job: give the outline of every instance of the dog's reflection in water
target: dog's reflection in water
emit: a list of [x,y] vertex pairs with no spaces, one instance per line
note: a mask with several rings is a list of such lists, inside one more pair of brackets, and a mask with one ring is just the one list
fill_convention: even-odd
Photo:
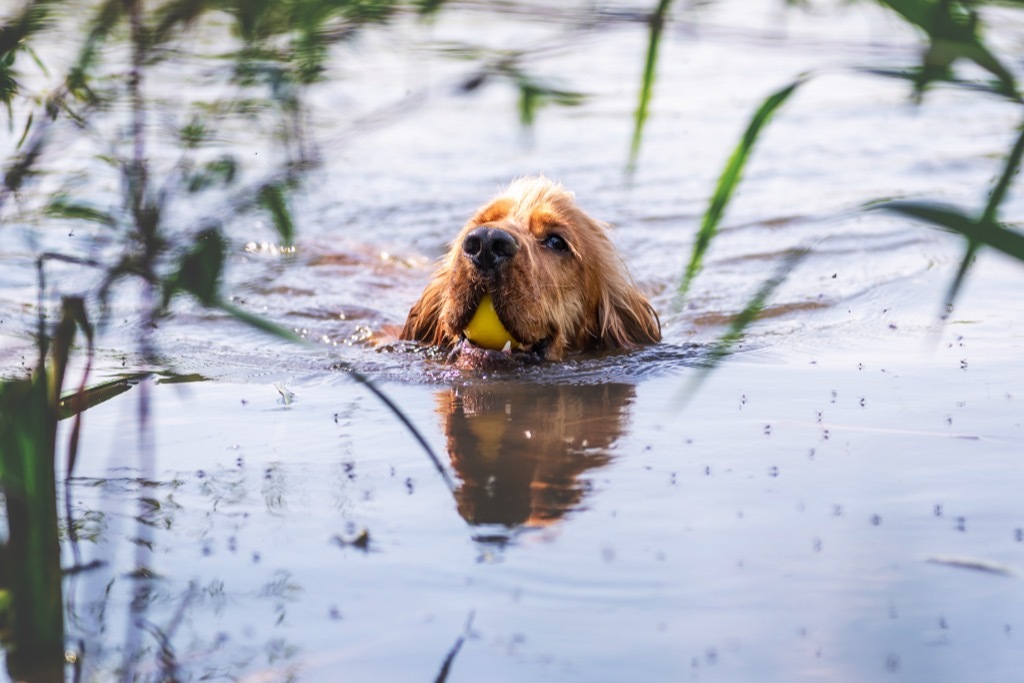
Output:
[[461,482],[455,494],[459,512],[471,525],[500,525],[509,528],[549,526],[570,511],[580,508],[590,486],[586,472],[609,462],[613,444],[623,433],[635,387],[627,384],[606,384],[581,386],[502,383],[482,383],[475,386],[463,386],[440,392],[437,397],[452,465]]

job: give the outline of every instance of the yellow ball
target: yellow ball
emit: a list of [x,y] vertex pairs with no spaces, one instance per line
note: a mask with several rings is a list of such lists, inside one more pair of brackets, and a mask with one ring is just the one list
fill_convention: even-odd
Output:
[[467,339],[481,347],[496,350],[502,350],[507,343],[515,347],[520,346],[500,321],[495,309],[490,295],[484,294],[471,320],[463,331]]

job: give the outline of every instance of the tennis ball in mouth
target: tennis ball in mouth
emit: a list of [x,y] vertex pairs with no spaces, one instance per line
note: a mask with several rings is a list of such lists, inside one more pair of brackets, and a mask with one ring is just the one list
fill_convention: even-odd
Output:
[[513,338],[511,334],[504,326],[500,320],[494,307],[490,294],[485,294],[482,298],[475,313],[463,332],[467,339],[481,347],[494,350],[502,350],[508,344],[517,347],[521,346],[519,342]]

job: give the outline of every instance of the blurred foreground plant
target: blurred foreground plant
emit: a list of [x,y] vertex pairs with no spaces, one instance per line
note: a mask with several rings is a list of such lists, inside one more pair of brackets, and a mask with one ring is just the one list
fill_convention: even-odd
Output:
[[[0,231],[23,225],[36,255],[40,276],[36,365],[29,378],[0,381],[0,477],[9,532],[0,560],[0,620],[13,626],[8,666],[14,679],[57,680],[62,676],[64,632],[55,470],[56,424],[62,414],[61,387],[73,355],[76,328],[92,340],[91,318],[108,326],[112,302],[126,294],[137,296],[138,352],[146,368],[159,364],[155,331],[181,295],[282,339],[297,340],[291,332],[230,303],[221,290],[228,244],[226,225],[240,215],[261,213],[269,218],[286,252],[295,237],[290,194],[317,161],[316,147],[308,137],[304,99],[307,88],[321,78],[331,45],[354,37],[363,26],[385,21],[402,6],[395,0],[294,0],[255,2],[248,0],[82,1],[30,0],[4,18],[0,31],[0,94],[12,133],[0,191]],[[121,675],[132,681],[142,645],[149,576],[144,504],[140,498],[131,622]],[[154,469],[147,382],[138,390],[138,458],[143,478]],[[79,417],[87,405],[110,394],[109,382],[88,393],[88,362],[78,392],[64,403],[63,413]],[[55,290],[63,303],[59,323],[49,327],[46,298]],[[79,431],[77,420],[71,432],[66,476],[71,476]],[[46,270],[56,263],[62,275],[53,291],[45,287]],[[167,89],[170,80],[197,85],[195,92]],[[413,9],[434,12],[441,2],[418,2]],[[202,96],[210,90],[232,94],[212,101]],[[251,154],[253,139],[273,154]],[[70,240],[51,227],[70,225]],[[397,411],[378,388],[356,375]]]
[[[9,595],[7,612],[13,636],[7,664],[13,679],[40,677],[58,681],[63,662],[64,643],[62,576],[58,530],[55,460],[57,423],[60,415],[60,396],[76,329],[92,337],[82,299],[68,298],[64,302],[60,321],[51,334],[40,319],[40,355],[37,368],[31,377],[0,383],[0,476],[8,526],[8,540],[0,550],[0,564],[6,573],[0,591]],[[77,440],[77,424],[71,439]],[[73,443],[68,452],[73,455],[75,447]]]

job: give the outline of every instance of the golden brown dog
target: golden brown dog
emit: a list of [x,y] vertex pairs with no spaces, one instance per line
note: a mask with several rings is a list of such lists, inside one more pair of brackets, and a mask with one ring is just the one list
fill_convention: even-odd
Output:
[[458,235],[418,302],[411,309],[400,337],[463,351],[475,349],[464,333],[486,294],[490,296],[495,313],[522,356],[546,360],[560,360],[575,351],[631,348],[661,340],[660,320],[645,296],[637,288],[609,239],[606,225],[590,217],[575,205],[573,195],[558,184],[543,178],[520,178],[473,216]]

